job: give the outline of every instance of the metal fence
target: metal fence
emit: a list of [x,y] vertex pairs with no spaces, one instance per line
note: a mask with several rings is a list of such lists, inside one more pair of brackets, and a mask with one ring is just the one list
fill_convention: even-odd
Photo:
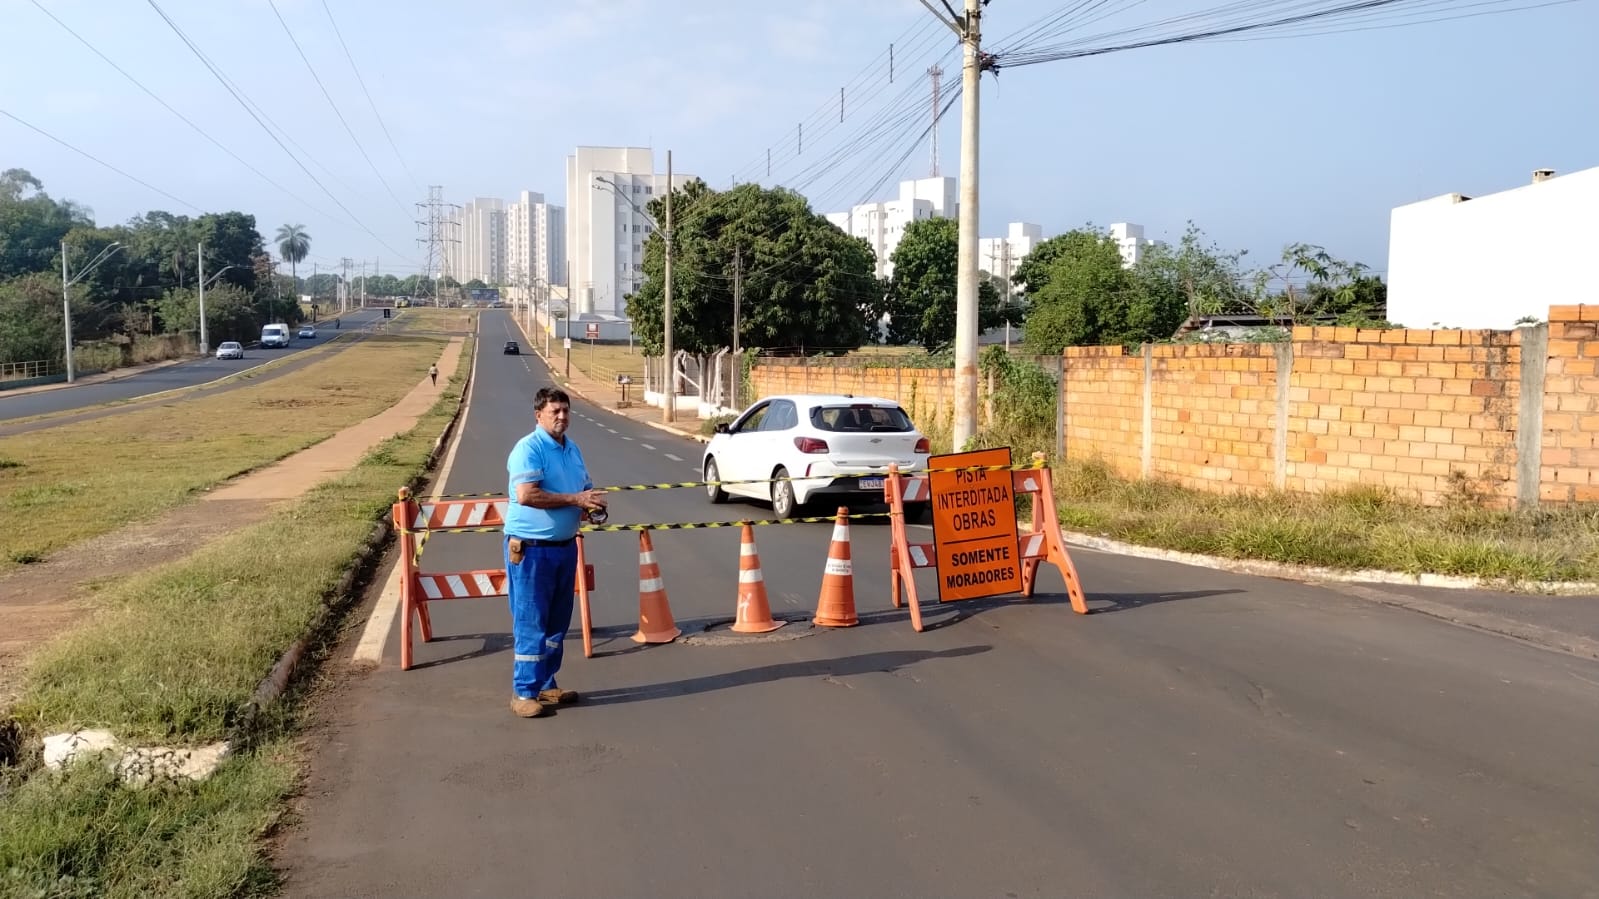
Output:
[[36,360],[19,362],[0,362],[0,381],[27,380],[52,377],[64,373],[64,365],[60,360]]

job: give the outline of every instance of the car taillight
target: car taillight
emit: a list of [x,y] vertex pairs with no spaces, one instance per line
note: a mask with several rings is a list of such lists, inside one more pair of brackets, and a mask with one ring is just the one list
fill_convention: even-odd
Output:
[[828,445],[824,440],[811,437],[797,437],[793,439],[797,448],[801,453],[812,454],[824,454],[830,451]]
[[922,437],[915,443],[914,452],[918,454],[923,454],[930,453],[930,439],[926,437]]

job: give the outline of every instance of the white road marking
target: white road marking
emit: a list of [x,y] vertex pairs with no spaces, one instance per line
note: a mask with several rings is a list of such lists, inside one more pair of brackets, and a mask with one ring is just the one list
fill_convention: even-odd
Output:
[[635,438],[629,436],[623,435],[621,435],[623,440],[633,441],[634,439]]
[[[400,589],[405,563],[400,559],[392,568],[365,627],[351,659],[351,665],[380,665],[384,647],[400,607]],[[469,395],[477,383],[477,354],[475,351],[467,402],[440,471],[437,492],[444,493],[461,441],[459,436],[465,432],[471,408]]]
[[670,453],[665,453],[666,458],[667,458],[677,462],[683,462],[683,459],[675,455]]
[[650,451],[654,451],[655,447],[649,444],[643,443],[641,441],[640,446],[643,448]]
[[616,434],[617,432],[615,429],[608,427],[601,426],[609,433]]

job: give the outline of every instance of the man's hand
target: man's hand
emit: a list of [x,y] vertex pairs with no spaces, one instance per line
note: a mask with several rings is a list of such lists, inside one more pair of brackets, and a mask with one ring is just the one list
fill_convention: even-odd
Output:
[[589,489],[576,494],[577,504],[582,508],[590,510],[606,508],[608,503],[606,492],[598,489]]

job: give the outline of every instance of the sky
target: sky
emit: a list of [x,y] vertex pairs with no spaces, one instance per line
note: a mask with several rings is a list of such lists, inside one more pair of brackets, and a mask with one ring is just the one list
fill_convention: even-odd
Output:
[[[918,0],[702,0],[693,4],[640,0],[458,0],[445,4],[406,0],[0,0],[0,109],[126,173],[121,175],[0,114],[0,168],[28,168],[53,196],[86,204],[103,226],[155,209],[185,214],[236,209],[253,214],[268,241],[281,223],[302,223],[313,237],[311,262],[326,270],[345,256],[402,275],[420,268],[418,204],[436,184],[451,203],[537,191],[564,205],[565,158],[577,145],[646,146],[719,189],[746,180],[799,188],[819,213],[894,197],[897,181],[931,173],[929,65],[942,59],[944,97],[960,83],[958,47]],[[1009,221],[1038,222],[1048,236],[1086,224],[1143,223],[1149,236],[1175,242],[1190,220],[1253,267],[1277,262],[1286,244],[1305,242],[1385,272],[1391,208],[1444,193],[1485,194],[1526,184],[1537,167],[1567,172],[1599,165],[1598,0],[1483,16],[1481,0],[1426,0],[1452,20],[1399,28],[1390,16],[1348,33],[1191,43],[1004,69],[983,79],[980,107],[981,236],[1000,236]],[[1107,17],[1047,43],[1076,40],[1222,5],[1223,0],[992,0],[984,11],[984,44],[1000,52],[1026,43],[1014,37],[1056,13],[1093,4]],[[939,119],[940,174],[959,174],[959,101]],[[257,109],[261,125],[166,24],[158,6]],[[203,137],[40,10],[41,6],[210,136]],[[279,13],[333,100],[331,106],[277,17]],[[1294,0],[1249,0],[1280,12]]]

